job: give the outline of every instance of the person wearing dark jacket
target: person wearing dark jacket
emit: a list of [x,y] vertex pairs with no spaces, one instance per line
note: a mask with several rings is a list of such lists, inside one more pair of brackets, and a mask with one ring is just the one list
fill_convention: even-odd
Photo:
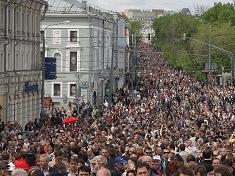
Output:
[[204,150],[202,154],[203,158],[203,159],[200,163],[200,165],[203,165],[206,169],[207,173],[211,172],[212,170],[213,172],[212,161],[212,151],[209,149],[205,149],[207,150]]
[[124,172],[124,167],[127,163],[128,165],[128,161],[124,158],[120,156],[119,156],[117,157],[116,157],[114,161],[115,163],[113,167],[111,168],[110,169],[112,176],[119,176],[123,174]]

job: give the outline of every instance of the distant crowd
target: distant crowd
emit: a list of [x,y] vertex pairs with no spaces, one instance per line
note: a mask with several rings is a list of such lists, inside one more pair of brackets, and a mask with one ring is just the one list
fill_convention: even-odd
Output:
[[[138,65],[138,76],[134,91],[127,86],[113,93],[113,100],[111,106],[106,100],[101,107],[92,106],[88,103],[83,103],[76,107],[71,102],[67,108],[54,108],[51,115],[46,118],[27,123],[24,128],[17,123],[1,123],[0,128],[1,133],[0,140],[0,176],[7,176],[213,176],[235,176],[235,86],[219,87],[205,84],[186,74],[181,69],[176,69],[169,65],[159,52],[148,45],[143,44],[137,49],[142,52]],[[63,119],[71,116],[78,117],[79,122],[66,125],[62,125]]]

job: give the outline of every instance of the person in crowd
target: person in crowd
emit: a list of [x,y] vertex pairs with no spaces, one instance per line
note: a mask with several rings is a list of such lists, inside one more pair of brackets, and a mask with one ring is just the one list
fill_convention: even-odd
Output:
[[123,156],[118,156],[117,158],[116,156],[114,163],[115,161],[114,165],[110,171],[112,175],[113,176],[117,176],[122,175],[125,171],[125,167],[128,163],[129,162],[122,157]]
[[213,172],[216,176],[232,176],[232,172],[231,171],[228,167],[221,165],[217,167],[216,167]]
[[218,158],[214,158],[212,161],[212,165],[213,169],[214,169],[219,166],[221,165],[221,160]]
[[154,157],[153,155],[152,163],[151,161],[150,167],[152,171],[155,176],[163,176],[164,172],[164,170],[161,164],[161,157],[159,155],[155,155]]
[[69,161],[68,176],[77,176],[78,174],[78,158],[76,157],[71,157]]
[[139,163],[136,167],[136,175],[139,176],[150,176],[151,172],[151,170],[148,164],[146,163]]
[[45,176],[49,174],[49,167],[48,162],[49,164],[49,159],[47,155],[45,154],[41,154],[43,155],[40,155],[38,162],[39,168],[41,169]]
[[19,156],[19,158],[14,161],[15,168],[20,168],[26,170],[24,171],[28,171],[30,167],[30,166],[26,159],[28,153],[28,149],[22,148],[24,149],[21,149]]
[[33,168],[32,166],[28,172],[28,176],[44,176],[44,174],[42,170],[38,167],[33,166]]
[[10,174],[9,173],[9,169],[8,164],[4,162],[0,162],[0,175]]
[[195,173],[194,171],[195,175],[196,176],[206,176],[207,175],[207,171],[205,166],[201,165],[198,165],[195,169]]
[[212,151],[210,149],[206,149],[204,150],[202,155],[203,159],[200,163],[201,165],[205,166],[205,167],[207,171],[208,174],[209,172],[213,171],[212,162]]
[[188,168],[183,166],[184,167],[179,168],[179,169],[176,174],[176,176],[194,176],[194,174],[192,170]]
[[107,169],[106,168],[102,168],[98,170],[96,176],[111,176],[111,172]]
[[91,172],[90,168],[87,166],[82,166],[79,168],[79,172],[78,176],[90,176]]
[[128,170],[126,174],[126,176],[136,176],[136,171],[134,170]]
[[28,176],[27,172],[23,169],[14,169],[16,170],[12,171],[11,176]]

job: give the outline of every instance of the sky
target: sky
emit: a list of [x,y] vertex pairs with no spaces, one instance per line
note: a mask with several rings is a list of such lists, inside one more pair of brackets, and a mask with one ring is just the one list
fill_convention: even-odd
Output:
[[114,11],[118,11],[120,12],[125,10],[126,9],[144,9],[146,10],[151,9],[155,9],[174,10],[179,10],[183,8],[188,8],[191,10],[195,9],[196,4],[197,5],[202,5],[205,7],[212,7],[215,1],[216,2],[220,2],[224,3],[233,2],[233,0],[87,0],[87,2],[93,5],[95,5],[105,9]]

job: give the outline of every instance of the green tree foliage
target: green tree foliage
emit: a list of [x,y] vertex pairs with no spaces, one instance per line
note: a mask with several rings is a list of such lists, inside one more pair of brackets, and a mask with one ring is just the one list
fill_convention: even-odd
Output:
[[[155,31],[155,37],[153,41],[153,45],[159,48],[165,56],[168,61],[175,67],[179,67],[198,78],[202,78],[206,76],[202,71],[204,68],[206,63],[208,63],[208,46],[197,42],[193,39],[199,40],[208,44],[210,36],[212,46],[213,45],[228,50],[235,53],[235,26],[234,20],[235,14],[234,7],[230,4],[224,4],[218,3],[213,7],[209,9],[205,13],[198,17],[190,15],[179,13],[172,15],[168,15],[156,18],[153,24],[153,27]],[[220,70],[222,66],[223,67],[230,68],[231,64],[230,56],[226,53],[225,53],[213,48],[211,56],[212,60],[212,63],[216,63],[219,67]],[[183,41],[183,37],[184,33],[190,34],[190,40]]]
[[208,23],[215,24],[228,23],[232,23],[230,24],[235,25],[235,10],[234,5],[229,3],[225,4],[222,4],[220,1],[219,3],[215,3],[214,7],[209,9],[208,11],[207,11],[201,16],[202,20]]
[[193,34],[197,31],[196,25],[197,26],[199,22],[199,20],[190,15],[185,15],[181,13],[177,13],[179,14],[169,15],[163,16],[159,18],[156,18],[153,24],[153,28],[155,29],[155,36],[154,42],[155,46],[161,49],[170,63],[175,66],[186,70],[190,70],[191,62],[188,62],[191,60],[189,55],[187,54],[188,52],[187,48],[188,49],[182,39],[184,31],[188,33]]
[[136,37],[137,43],[139,43],[140,42],[142,37],[141,32],[141,30],[143,23],[141,20],[129,19],[128,18],[129,29],[130,41],[131,46],[132,44],[132,37]]

